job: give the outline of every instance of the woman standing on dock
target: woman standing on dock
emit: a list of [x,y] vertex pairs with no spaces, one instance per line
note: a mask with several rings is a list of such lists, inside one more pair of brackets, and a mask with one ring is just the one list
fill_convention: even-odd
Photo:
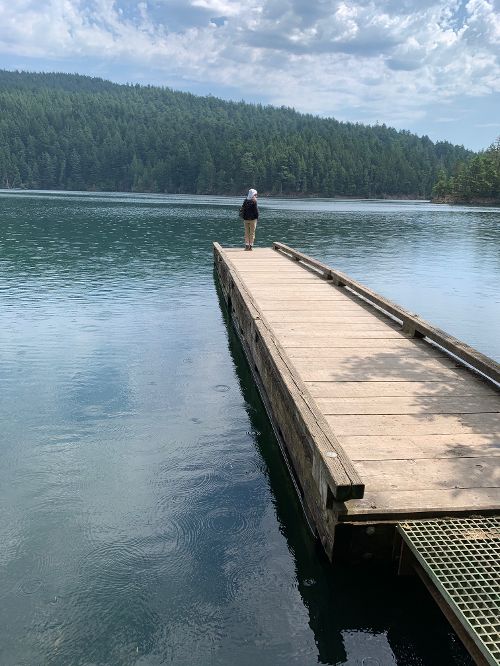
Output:
[[242,210],[242,215],[244,222],[245,250],[252,250],[255,238],[255,232],[258,219],[257,190],[250,188],[248,194],[243,203]]

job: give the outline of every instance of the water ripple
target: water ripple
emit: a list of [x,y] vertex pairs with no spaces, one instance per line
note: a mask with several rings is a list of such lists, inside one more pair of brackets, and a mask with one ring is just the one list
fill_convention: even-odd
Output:
[[[272,664],[361,663],[374,636],[383,646],[373,657],[390,654],[386,634],[399,649],[397,663],[467,663],[450,641],[448,629],[428,601],[388,583],[381,592],[375,579],[359,586],[357,577],[344,573],[340,583],[322,563],[309,537],[260,402],[228,333],[214,286],[212,240],[219,237],[225,245],[240,245],[242,229],[235,223],[236,199],[138,194],[0,192],[2,215],[0,227],[0,364],[2,440],[0,444],[0,660],[1,664],[124,664]],[[258,244],[267,245],[278,238],[341,269],[421,315],[496,357],[500,356],[498,290],[500,279],[498,212],[439,208],[428,204],[383,202],[282,201],[262,200],[263,223],[258,232]],[[433,635],[433,641],[421,641],[419,635]]]

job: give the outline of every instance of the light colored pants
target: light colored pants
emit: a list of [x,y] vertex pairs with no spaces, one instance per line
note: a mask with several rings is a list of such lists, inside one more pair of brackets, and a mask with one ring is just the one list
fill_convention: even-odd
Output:
[[255,234],[257,223],[257,219],[252,220],[244,220],[245,245],[253,246],[255,238]]

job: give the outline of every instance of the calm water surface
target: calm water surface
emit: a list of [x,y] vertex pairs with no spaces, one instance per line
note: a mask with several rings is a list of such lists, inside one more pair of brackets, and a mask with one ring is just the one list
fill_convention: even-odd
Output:
[[[239,348],[217,297],[212,268],[211,241],[239,245],[243,234],[236,213],[239,200],[223,198],[0,192],[0,665],[216,665],[347,664],[368,666],[470,664],[463,649],[417,581],[328,566],[310,537],[271,430]],[[500,214],[499,210],[438,207],[420,203],[262,200],[257,241],[262,246],[279,239],[339,268],[495,358],[500,359]]]

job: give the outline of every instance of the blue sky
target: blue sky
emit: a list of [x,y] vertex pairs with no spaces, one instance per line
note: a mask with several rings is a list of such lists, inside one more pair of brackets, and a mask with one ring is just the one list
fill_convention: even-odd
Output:
[[0,0],[0,68],[76,72],[103,77],[117,82],[150,83],[224,98],[291,106],[300,111],[366,124],[380,123],[450,141],[476,150],[488,147],[500,133],[500,0],[246,0],[59,0]]

